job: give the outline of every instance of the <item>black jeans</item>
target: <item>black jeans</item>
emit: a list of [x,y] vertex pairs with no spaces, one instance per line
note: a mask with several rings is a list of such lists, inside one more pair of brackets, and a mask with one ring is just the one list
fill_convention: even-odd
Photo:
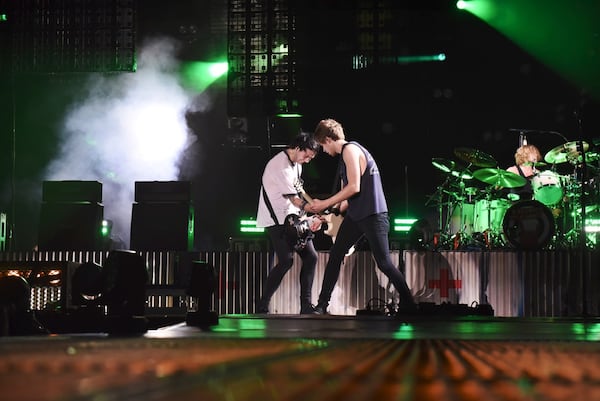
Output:
[[[295,251],[284,236],[284,226],[277,225],[266,228],[268,233],[277,258],[278,262],[269,272],[261,301],[264,306],[268,306],[273,295],[278,288],[285,274],[290,270],[293,264]],[[313,244],[312,239],[309,239],[305,247],[297,252],[302,261],[299,280],[300,282],[300,297],[301,305],[307,305],[311,303],[311,295],[318,256]]]
[[378,267],[390,280],[400,295],[400,306],[411,306],[415,303],[402,272],[391,261],[389,246],[389,219],[387,213],[378,213],[354,222],[350,217],[345,217],[340,226],[334,243],[329,253],[329,259],[325,269],[322,287],[317,305],[327,307],[341,270],[341,265],[348,250],[364,235],[368,242]]

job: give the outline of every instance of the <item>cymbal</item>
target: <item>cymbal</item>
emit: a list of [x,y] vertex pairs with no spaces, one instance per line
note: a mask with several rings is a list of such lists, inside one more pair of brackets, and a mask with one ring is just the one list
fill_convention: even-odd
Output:
[[470,170],[466,169],[461,169],[463,170],[452,170],[451,173],[454,176],[465,180],[469,180],[473,178],[473,176]]
[[[585,159],[586,163],[589,163],[594,162],[600,160],[600,154],[595,152],[588,152],[586,153],[585,154]],[[569,161],[577,163],[581,163],[583,161],[583,157],[580,153],[575,159]]]
[[[545,155],[544,160],[549,163],[554,164],[558,164],[566,162],[568,160],[572,160],[577,158],[581,154],[581,150],[578,149],[579,141],[572,141],[556,147],[552,149]],[[589,149],[589,145],[587,142],[583,142],[583,150],[586,151]]]
[[481,167],[493,167],[497,165],[497,163],[494,158],[490,155],[478,150],[469,148],[455,148],[454,153],[457,157],[464,161],[468,162],[476,166]]
[[454,161],[441,158],[432,158],[432,165],[440,170],[444,172],[450,172],[455,169],[456,164]]
[[473,173],[474,177],[483,182],[488,184],[495,185],[507,188],[514,188],[524,186],[526,183],[526,179],[520,175],[510,172],[506,170],[490,168],[485,168],[477,170]]

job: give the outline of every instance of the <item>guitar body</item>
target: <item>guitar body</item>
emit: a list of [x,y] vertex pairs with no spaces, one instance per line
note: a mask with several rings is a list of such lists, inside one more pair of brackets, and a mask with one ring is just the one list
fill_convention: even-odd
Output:
[[327,229],[323,232],[330,236],[335,243],[335,238],[337,235],[340,226],[343,220],[343,216],[338,214],[338,215],[331,213],[324,216],[327,223]]
[[285,235],[289,243],[293,246],[295,250],[303,250],[309,239],[314,238],[314,234],[311,228],[311,219],[304,219],[295,214],[290,214],[285,218],[284,225]]
[[[324,215],[325,220],[327,223],[327,229],[323,231],[325,234],[330,236],[334,243],[340,226],[344,218],[341,214],[337,213],[328,213]],[[294,185],[299,195],[306,200],[309,204],[313,201],[311,197],[304,191],[302,181],[298,180]],[[354,244],[348,251],[345,256],[351,255],[355,250]],[[286,218],[286,222],[289,220]]]

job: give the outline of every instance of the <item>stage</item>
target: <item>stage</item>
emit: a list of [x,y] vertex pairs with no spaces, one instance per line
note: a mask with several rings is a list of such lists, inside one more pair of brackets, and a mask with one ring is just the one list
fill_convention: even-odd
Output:
[[224,315],[219,317],[219,323],[209,329],[201,329],[182,322],[150,330],[141,336],[114,337],[101,333],[65,334],[46,336],[0,338],[0,382],[4,399],[13,401],[90,400],[338,400],[387,400],[391,399],[422,400],[568,400],[579,399],[592,400],[600,398],[600,375],[596,367],[600,364],[600,328],[598,318],[527,318],[420,316],[305,316],[281,315]]
[[[373,300],[394,300],[386,281],[378,276],[369,253],[361,251],[347,257],[331,315],[298,315],[294,307],[297,269],[295,265],[273,300],[271,314],[253,314],[253,301],[273,260],[270,254],[258,252],[192,253],[150,252],[142,254],[150,275],[146,305],[147,329],[133,333],[110,333],[78,326],[75,320],[61,327],[57,320],[51,321],[44,303],[61,302],[66,287],[32,288],[34,310],[52,333],[1,337],[0,342],[0,381],[4,399],[13,401],[96,400],[192,400],[372,400],[376,399],[463,400],[545,400],[600,399],[600,319],[596,316],[598,284],[595,253],[503,252],[444,252],[394,251],[393,256],[404,270],[420,308],[415,312],[402,312]],[[55,252],[47,253],[1,254],[2,266],[40,272],[62,269],[67,284],[80,263],[91,259],[102,265],[109,255],[105,252]],[[184,260],[198,260],[215,269],[217,280],[210,306],[218,319],[208,324],[187,319],[195,305],[182,281]],[[320,253],[316,284],[320,281],[328,254]],[[503,316],[495,311],[512,311],[505,305],[515,305],[515,316]]]

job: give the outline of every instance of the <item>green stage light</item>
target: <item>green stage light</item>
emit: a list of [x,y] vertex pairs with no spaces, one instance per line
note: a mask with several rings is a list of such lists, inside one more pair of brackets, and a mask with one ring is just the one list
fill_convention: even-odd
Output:
[[108,220],[103,220],[101,224],[101,236],[103,237],[107,237],[111,234],[112,228],[112,222]]
[[465,9],[467,6],[467,2],[462,0],[458,0],[460,1],[457,1],[456,6],[458,9]]
[[7,14],[0,14],[0,22],[4,22],[8,21],[8,17]]
[[260,227],[256,227],[256,221],[251,219],[243,219],[239,221],[240,233],[257,234],[264,233],[264,228]]
[[505,36],[541,62],[567,79],[584,88],[594,97],[600,98],[600,80],[597,73],[600,67],[596,53],[592,50],[597,48],[597,22],[600,15],[600,3],[586,0],[575,0],[571,2],[549,2],[545,0],[472,0],[462,2],[463,9],[471,13]]
[[404,56],[400,56],[396,57],[396,62],[400,64],[405,63],[424,62],[428,62],[445,61],[446,57],[445,53],[440,53],[438,54],[426,55]]
[[203,91],[215,81],[226,74],[229,68],[227,62],[208,62],[194,61],[182,64],[181,70],[181,74],[184,84],[198,91]]
[[394,218],[394,222],[393,229],[394,232],[401,232],[406,233],[410,230],[411,226],[418,220],[415,218]]

